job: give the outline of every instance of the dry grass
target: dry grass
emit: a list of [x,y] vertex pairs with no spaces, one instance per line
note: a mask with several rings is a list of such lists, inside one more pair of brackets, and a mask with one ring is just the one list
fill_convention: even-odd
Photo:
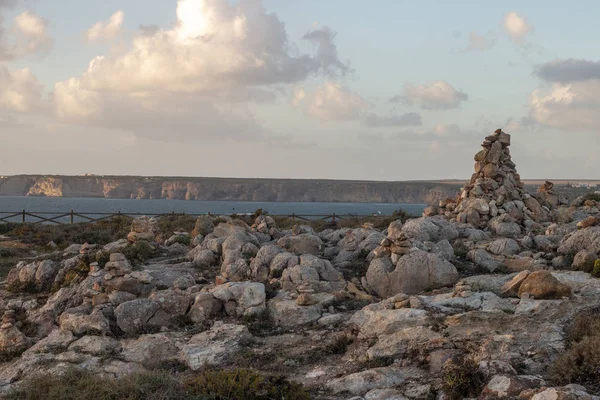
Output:
[[566,334],[567,350],[554,363],[550,369],[549,374],[550,380],[558,385],[564,385],[573,383],[585,386],[589,390],[600,393],[600,380],[597,378],[600,371],[600,310],[597,308],[582,312],[576,316],[571,323],[567,325],[565,329]]
[[92,373],[73,369],[60,376],[41,375],[31,377],[4,397],[8,400],[86,400],[90,399],[101,400],[223,400],[227,399],[248,400],[262,400],[279,399],[300,400],[311,399],[301,385],[292,383],[281,377],[264,376],[250,370],[241,369],[227,370],[207,370],[192,374],[179,374],[162,371],[144,372],[117,379],[102,377]]
[[478,365],[472,357],[464,356],[449,362],[444,366],[443,375],[444,382],[442,389],[446,397],[450,400],[459,400],[465,398],[473,398],[478,397],[485,383],[485,378],[478,368]]

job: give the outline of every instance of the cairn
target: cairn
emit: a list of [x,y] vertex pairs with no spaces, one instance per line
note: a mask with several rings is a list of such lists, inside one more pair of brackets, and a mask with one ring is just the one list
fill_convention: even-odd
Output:
[[[510,154],[511,136],[498,128],[493,135],[487,136],[482,144],[483,149],[475,155],[475,171],[470,180],[463,188],[461,192],[456,198],[440,201],[438,206],[430,207],[426,210],[425,215],[442,215],[482,229],[489,227],[493,228],[494,223],[515,223],[522,227],[528,227],[537,222],[547,222],[551,220],[549,207],[543,207],[538,200],[530,195],[526,190]],[[553,186],[549,181],[545,188],[549,196],[554,195],[552,191]]]

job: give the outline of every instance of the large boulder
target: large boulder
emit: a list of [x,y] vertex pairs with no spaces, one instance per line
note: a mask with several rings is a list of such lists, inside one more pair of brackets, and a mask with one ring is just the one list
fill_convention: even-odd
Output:
[[277,246],[273,245],[268,245],[261,247],[257,254],[252,260],[250,264],[251,271],[253,280],[257,282],[261,282],[266,283],[271,278],[270,266],[273,260],[278,254],[282,253],[282,249]]
[[[25,262],[20,262],[8,273],[7,280],[7,286],[13,290],[30,290],[42,291],[50,289],[61,267],[61,264],[49,260],[37,261],[27,265]],[[76,259],[77,263],[80,262],[78,256]]]
[[561,254],[567,255],[567,254],[575,256],[579,251],[584,250],[600,252],[600,225],[579,230],[570,235],[563,238],[559,246],[558,251]]
[[374,262],[373,267],[377,271],[367,272],[367,285],[380,297],[389,297],[401,293],[411,294],[442,287],[454,285],[458,279],[458,273],[455,267],[438,254],[429,253],[419,250],[415,250],[400,258],[395,269],[386,275],[384,272],[387,267],[379,262]]
[[309,289],[315,292],[331,292],[341,290],[345,288],[346,284],[342,274],[333,267],[330,261],[322,259],[312,255],[307,254],[301,256],[299,265],[284,270],[281,278],[283,289],[288,291]]
[[148,335],[141,335],[138,339],[126,340],[123,343],[123,348],[122,357],[124,361],[138,363],[147,368],[153,368],[160,367],[162,364],[179,360],[179,352],[173,341],[167,336],[163,334],[152,334]]

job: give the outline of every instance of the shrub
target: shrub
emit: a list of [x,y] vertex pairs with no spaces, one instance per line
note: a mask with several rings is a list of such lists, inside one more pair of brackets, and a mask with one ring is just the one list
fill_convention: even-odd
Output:
[[598,379],[598,371],[600,371],[600,308],[593,308],[582,312],[575,316],[572,321],[565,326],[567,349],[554,363],[551,367],[549,372],[549,376],[552,381],[558,385],[563,385],[575,383],[585,386],[589,389],[600,392],[600,382]]
[[122,254],[126,256],[128,260],[135,264],[141,264],[145,262],[149,259],[153,257],[155,252],[155,248],[151,244],[146,241],[141,240],[137,242],[128,245],[122,250]]
[[452,360],[445,365],[443,370],[444,376],[444,381],[442,389],[447,398],[451,400],[457,400],[465,398],[473,398],[478,397],[485,383],[485,378],[482,373],[478,370],[478,365],[472,357],[464,356],[456,360]]
[[346,353],[348,347],[354,343],[354,338],[345,334],[344,334],[335,338],[333,342],[327,345],[325,351],[328,354],[342,354]]
[[310,400],[309,394],[305,391],[301,385],[290,382],[283,377],[266,377],[253,371],[245,369],[236,369],[232,370],[208,370],[201,373],[197,376],[186,381],[186,388],[199,399],[207,399],[222,400],[233,399],[256,400],[280,399],[293,400]]
[[598,202],[600,202],[600,194],[596,193],[589,193],[584,196],[584,200],[590,200]]
[[600,259],[599,259],[595,261],[594,266],[592,272],[592,276],[599,278],[600,278]]

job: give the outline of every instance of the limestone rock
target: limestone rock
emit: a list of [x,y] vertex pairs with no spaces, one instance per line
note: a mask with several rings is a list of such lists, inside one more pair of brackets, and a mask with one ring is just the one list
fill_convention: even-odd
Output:
[[212,296],[222,301],[225,306],[226,314],[236,316],[250,316],[262,313],[265,309],[265,303],[266,297],[264,284],[255,282],[246,282],[242,283],[228,283],[218,286],[211,291]]
[[197,370],[205,366],[218,365],[222,363],[240,351],[243,343],[252,337],[246,326],[226,324],[217,321],[210,330],[193,336],[181,351],[184,358],[189,367],[193,370]]
[[311,234],[302,234],[298,235],[287,236],[280,239],[277,243],[280,247],[292,253],[299,255],[309,254],[316,255],[320,253],[323,246],[323,242],[318,236]]

